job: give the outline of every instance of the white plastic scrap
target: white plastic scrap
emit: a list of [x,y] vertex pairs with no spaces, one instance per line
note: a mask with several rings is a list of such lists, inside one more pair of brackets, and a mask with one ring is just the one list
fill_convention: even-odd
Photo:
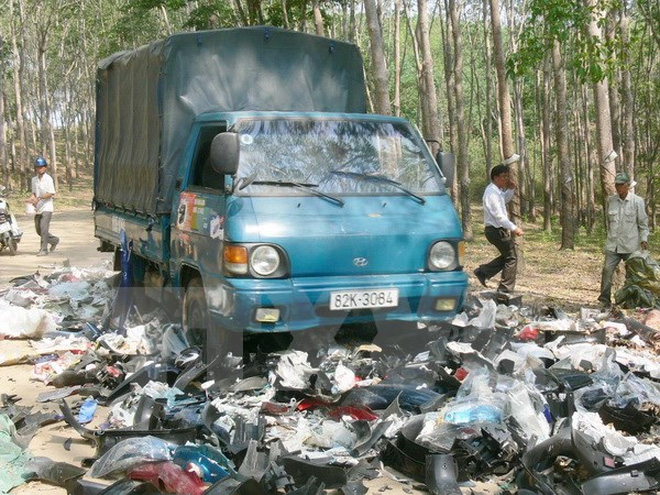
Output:
[[485,329],[494,328],[496,320],[497,305],[493,299],[489,299],[487,300],[480,300],[483,306],[478,316],[470,320],[469,324],[477,328],[481,329]]
[[627,452],[624,458],[625,465],[630,465],[646,461],[655,458],[660,459],[660,446],[638,443],[640,444],[635,445],[631,451]]
[[333,394],[341,394],[351,389],[355,386],[356,380],[355,373],[340,362],[337,366],[333,375],[332,378],[333,385],[331,390]]
[[167,403],[168,407],[172,407],[176,402],[176,396],[184,395],[184,392],[175,387],[170,387],[165,383],[151,380],[142,388],[141,393],[155,399],[167,399]]
[[657,355],[656,355],[644,350],[640,350],[632,351],[626,348],[621,347],[616,350],[616,361],[621,364],[629,368],[637,368],[642,370],[648,372],[651,377],[655,379],[660,379],[660,361]]
[[275,373],[280,378],[282,387],[297,390],[303,390],[309,386],[309,378],[315,371],[307,361],[308,353],[300,351],[288,351],[282,355],[277,365]]
[[558,360],[569,359],[572,366],[576,369],[580,369],[580,364],[584,361],[590,362],[594,370],[598,370],[606,364],[607,360],[607,356],[610,352],[614,352],[613,349],[601,344],[585,343],[581,343],[569,345],[561,345],[561,337],[546,344],[545,347],[553,352],[553,353]]
[[572,427],[590,437],[596,444],[602,442],[603,447],[613,456],[624,456],[638,444],[638,440],[633,436],[625,436],[620,433],[610,425],[605,425],[598,414],[584,411],[576,411],[572,417]]
[[[507,406],[508,414],[516,419],[519,425],[524,425],[524,433],[529,441],[534,438],[538,441],[544,441],[550,437],[550,426],[542,411],[536,410],[541,408],[545,405],[545,401],[540,393],[527,388],[522,382],[516,382],[507,392]],[[537,408],[533,403],[536,398]]]
[[60,283],[56,285],[52,285],[49,289],[48,292],[51,297],[62,299],[68,299],[72,305],[76,305],[82,301],[91,297],[90,290],[91,287],[89,283],[85,281],[79,280],[80,281],[75,281]]
[[624,337],[629,336],[632,332],[628,330],[627,326],[623,323],[609,321],[605,321],[600,324],[604,328],[610,328],[614,330],[616,335],[620,337]]
[[469,322],[469,318],[466,312],[462,312],[462,313],[456,315],[450,323],[454,326],[463,328],[467,326]]
[[147,325],[139,325],[126,330],[127,335],[123,336],[117,333],[104,333],[96,342],[105,342],[114,352],[132,355],[142,354],[147,355],[154,354],[156,351],[154,340],[147,337],[146,330]]
[[84,336],[73,336],[60,336],[34,341],[32,343],[33,348],[40,354],[45,354],[69,351],[87,351],[92,345],[90,341]]
[[51,314],[46,310],[34,308],[26,309],[18,306],[14,306],[0,300],[0,335],[11,338],[29,338],[36,339],[41,338],[44,333],[56,330],[57,325]]

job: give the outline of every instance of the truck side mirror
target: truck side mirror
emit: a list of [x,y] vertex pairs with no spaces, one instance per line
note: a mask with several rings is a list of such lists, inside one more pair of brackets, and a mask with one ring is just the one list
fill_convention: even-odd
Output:
[[210,154],[211,165],[216,172],[220,174],[233,175],[236,173],[238,165],[240,148],[239,143],[238,134],[233,132],[223,132],[216,135],[211,143]]
[[451,187],[453,183],[455,175],[455,159],[454,154],[448,152],[438,151],[436,155],[436,161],[440,168],[442,173],[446,179],[445,184],[446,187]]

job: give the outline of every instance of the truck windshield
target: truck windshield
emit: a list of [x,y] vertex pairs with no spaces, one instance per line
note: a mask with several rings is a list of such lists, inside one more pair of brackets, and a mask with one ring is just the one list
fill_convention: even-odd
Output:
[[240,155],[236,193],[243,195],[309,195],[310,191],[304,188],[280,187],[280,184],[302,183],[314,188],[318,192],[333,195],[374,194],[384,195],[388,194],[405,195],[418,199],[424,195],[442,193],[444,188],[438,168],[430,158],[418,136],[411,128],[402,123],[347,120],[311,120],[271,119],[265,120],[243,120],[237,126],[240,142]]

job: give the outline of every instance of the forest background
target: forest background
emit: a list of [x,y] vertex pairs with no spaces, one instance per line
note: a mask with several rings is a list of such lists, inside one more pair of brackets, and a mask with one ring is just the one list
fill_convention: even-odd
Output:
[[466,239],[473,239],[473,209],[488,181],[489,168],[499,163],[511,163],[519,188],[511,209],[514,220],[536,223],[545,232],[555,231],[561,249],[573,249],[578,237],[603,237],[602,206],[607,195],[614,193],[614,174],[625,170],[637,181],[636,192],[647,200],[651,227],[655,231],[660,143],[660,1],[651,0],[182,0],[0,0],[0,159],[2,183],[14,191],[27,191],[36,155],[47,157],[60,188],[89,187],[93,161],[96,64],[116,51],[132,49],[176,32],[253,25],[272,25],[355,42],[364,54],[370,111],[400,115],[417,124],[433,147],[454,152],[457,168],[452,194],[460,213]]

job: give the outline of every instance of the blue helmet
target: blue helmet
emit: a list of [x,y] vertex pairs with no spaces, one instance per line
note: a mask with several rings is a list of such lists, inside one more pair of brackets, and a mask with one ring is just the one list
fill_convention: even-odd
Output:
[[47,166],[47,162],[43,157],[39,157],[35,159],[34,166],[37,167],[43,167]]

